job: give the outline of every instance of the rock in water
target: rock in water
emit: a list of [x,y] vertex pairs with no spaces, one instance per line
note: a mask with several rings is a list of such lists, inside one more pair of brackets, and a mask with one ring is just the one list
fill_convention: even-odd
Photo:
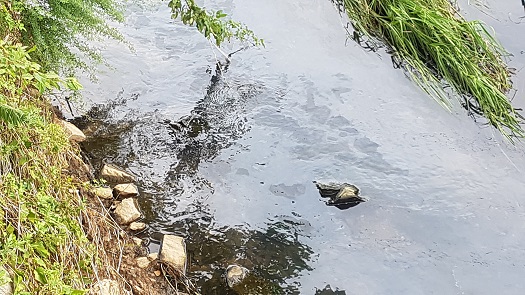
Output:
[[117,183],[126,183],[133,182],[135,181],[135,177],[119,168],[113,165],[107,164],[105,164],[102,169],[100,173],[100,177],[110,182]]
[[367,201],[367,199],[359,196],[359,189],[355,186],[351,184],[345,183],[327,183],[325,184],[317,182],[314,182],[322,198],[329,198],[329,200],[325,203],[330,206],[335,206],[341,209],[346,209],[358,205],[359,203]]
[[246,276],[248,272],[249,271],[245,268],[237,265],[229,265],[226,270],[226,279],[227,283],[230,288],[241,282]]
[[118,199],[133,197],[135,197],[139,195],[139,193],[138,189],[136,185],[132,183],[125,183],[123,184],[119,184],[115,186],[113,190],[116,197]]
[[158,257],[160,261],[166,262],[183,273],[185,273],[186,263],[186,249],[184,239],[181,237],[173,235],[164,235],[161,245]]
[[64,128],[66,133],[69,137],[69,141],[70,140],[78,142],[86,141],[86,137],[82,131],[74,125],[73,124],[66,121],[61,121],[62,125]]

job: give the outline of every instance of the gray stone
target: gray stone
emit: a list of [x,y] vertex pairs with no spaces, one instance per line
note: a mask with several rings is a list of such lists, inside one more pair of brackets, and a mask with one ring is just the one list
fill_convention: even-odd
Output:
[[245,278],[248,273],[247,269],[238,265],[229,265],[226,270],[226,277],[227,283],[230,288],[238,284]]
[[134,231],[140,231],[145,229],[146,228],[146,224],[141,222],[132,222],[129,226],[129,230]]
[[88,294],[91,295],[121,295],[121,290],[119,285],[116,280],[105,279],[98,282],[92,286]]
[[74,125],[66,121],[61,121],[62,126],[63,126],[65,131],[69,138],[69,140],[80,142],[85,141],[86,137],[83,132]]
[[113,197],[113,191],[111,188],[107,187],[97,187],[92,189],[92,193],[102,199],[112,199]]
[[116,207],[114,212],[116,221],[121,225],[125,225],[129,224],[134,221],[135,221],[141,217],[141,214],[139,210],[135,199],[131,198],[128,198],[121,201]]
[[148,257],[139,257],[135,259],[138,267],[143,269],[148,267],[150,263],[150,259],[149,261]]
[[137,186],[132,183],[125,183],[123,184],[119,184],[115,186],[113,190],[116,197],[117,198],[124,198],[135,197],[139,195],[139,192]]
[[186,263],[186,250],[184,240],[183,238],[178,236],[172,235],[164,235],[163,238],[159,254],[159,260],[167,263],[183,273],[185,273]]
[[102,169],[99,176],[107,181],[115,183],[126,183],[133,182],[135,181],[135,177],[119,168],[113,165],[107,164],[105,164]]

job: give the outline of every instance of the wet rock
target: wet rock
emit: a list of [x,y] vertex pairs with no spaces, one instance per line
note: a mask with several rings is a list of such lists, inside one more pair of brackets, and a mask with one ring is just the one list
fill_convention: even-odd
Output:
[[88,294],[91,295],[121,295],[121,290],[119,284],[114,280],[106,279],[101,281],[100,281],[93,285]]
[[129,226],[129,230],[134,231],[140,231],[145,229],[146,228],[146,224],[141,222],[132,222]]
[[62,126],[63,126],[65,131],[69,138],[69,140],[80,142],[85,141],[86,137],[82,131],[74,125],[66,121],[61,121]]
[[134,182],[135,180],[134,176],[113,165],[107,164],[105,164],[102,169],[99,176],[107,181],[115,183],[125,183]]
[[111,188],[107,187],[97,187],[92,189],[92,193],[98,197],[102,199],[112,199],[113,197],[113,191]]
[[138,267],[143,269],[148,267],[150,263],[150,259],[149,261],[148,257],[139,257],[135,259]]
[[249,271],[245,268],[237,265],[229,265],[226,270],[226,279],[227,283],[230,288],[238,284],[245,278]]
[[172,235],[164,235],[163,238],[158,257],[160,261],[166,262],[181,272],[185,273],[186,263],[186,252],[184,240],[183,238],[178,236]]
[[131,222],[135,221],[141,217],[141,214],[139,210],[135,199],[131,198],[128,198],[121,201],[116,207],[114,212],[116,221],[122,225],[130,224]]
[[116,198],[124,198],[135,197],[139,195],[139,192],[137,186],[132,183],[125,183],[123,184],[119,184],[114,187],[113,191]]
[[345,183],[326,183],[326,184],[315,182],[316,186],[320,193],[321,197],[330,199],[325,203],[330,206],[335,206],[341,209],[346,209],[357,205],[360,203],[367,201],[367,199],[363,197],[359,196],[359,189],[355,186],[351,184]]

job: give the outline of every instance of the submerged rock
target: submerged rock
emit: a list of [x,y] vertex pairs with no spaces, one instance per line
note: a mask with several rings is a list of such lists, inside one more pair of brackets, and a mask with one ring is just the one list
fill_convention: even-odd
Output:
[[314,182],[322,198],[329,198],[329,200],[325,203],[330,206],[335,206],[341,209],[346,209],[357,205],[360,203],[367,201],[367,199],[359,195],[359,189],[355,186],[351,184],[345,183],[335,183],[331,182],[326,184],[322,183]]
[[172,235],[164,235],[161,245],[158,257],[160,261],[166,262],[175,268],[185,274],[186,262],[186,249],[185,245],[184,238],[178,236]]
[[122,184],[119,184],[115,186],[113,190],[114,194],[117,199],[121,198],[125,198],[134,197],[139,195],[139,193],[138,189],[136,185],[132,183],[126,183]]
[[246,268],[236,265],[229,265],[226,270],[226,280],[229,287],[231,288],[236,285],[240,283],[246,276],[248,274],[248,270]]
[[105,164],[102,169],[99,176],[107,181],[115,183],[125,183],[134,182],[135,180],[134,176],[113,165],[107,164]]
[[141,215],[136,202],[134,198],[128,198],[123,200],[118,204],[117,204],[114,212],[116,221],[120,224],[123,225],[129,224],[135,221],[141,217]]

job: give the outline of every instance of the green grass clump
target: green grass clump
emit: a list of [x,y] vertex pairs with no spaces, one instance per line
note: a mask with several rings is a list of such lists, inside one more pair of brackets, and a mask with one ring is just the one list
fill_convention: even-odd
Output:
[[454,87],[460,94],[464,95],[466,107],[485,116],[489,122],[511,140],[513,136],[523,137],[524,133],[520,123],[521,117],[512,106],[505,94],[511,87],[509,71],[503,59],[507,53],[481,23],[476,21],[465,21],[457,12],[448,0],[342,0],[346,11],[357,31],[361,33],[381,40],[394,50],[395,54],[404,62],[404,66],[418,85],[431,95],[447,106],[447,95],[441,86],[442,78]]

